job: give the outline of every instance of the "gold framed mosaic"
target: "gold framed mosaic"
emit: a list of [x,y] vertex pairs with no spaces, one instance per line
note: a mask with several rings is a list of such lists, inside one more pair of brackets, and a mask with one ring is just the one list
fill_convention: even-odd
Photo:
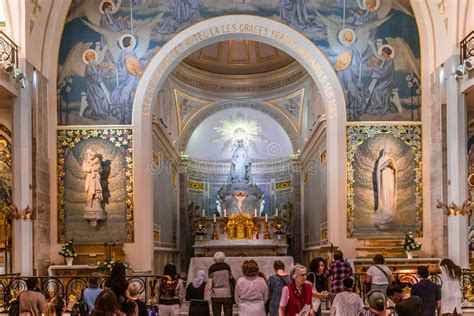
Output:
[[377,126],[347,126],[347,219],[346,234],[348,238],[371,239],[371,238],[398,239],[404,236],[404,233],[411,232],[417,237],[422,237],[423,220],[422,201],[422,154],[421,125],[379,125]]
[[[133,170],[132,129],[120,128],[111,128],[109,129],[70,129],[57,131],[57,151],[58,213],[57,223],[58,231],[58,242],[63,243],[73,238],[76,244],[94,244],[106,242],[113,240],[118,243],[134,242],[133,187]],[[101,205],[105,213],[105,219],[98,222],[97,226],[90,225],[84,217],[84,211],[87,199],[86,189],[86,182],[83,172],[83,168],[87,153],[93,150],[100,159],[101,166],[100,179],[102,200]]]

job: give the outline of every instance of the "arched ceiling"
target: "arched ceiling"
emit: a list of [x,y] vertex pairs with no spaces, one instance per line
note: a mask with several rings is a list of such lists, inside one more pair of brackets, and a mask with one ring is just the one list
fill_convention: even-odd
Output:
[[204,70],[212,73],[228,75],[261,74],[282,68],[294,62],[294,59],[287,54],[275,47],[263,43],[250,40],[227,40],[206,46],[192,53],[184,59],[185,63],[200,70]]

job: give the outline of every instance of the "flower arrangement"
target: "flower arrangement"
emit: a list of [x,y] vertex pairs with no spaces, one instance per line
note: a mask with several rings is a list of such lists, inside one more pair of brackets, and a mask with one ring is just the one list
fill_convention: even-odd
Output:
[[77,255],[75,252],[73,244],[73,240],[69,240],[64,246],[63,244],[61,251],[59,251],[59,255],[60,255],[66,258],[71,257],[76,257]]
[[198,224],[195,228],[194,232],[196,236],[197,235],[206,235],[207,233],[207,229],[204,225],[200,224]]
[[414,251],[420,250],[422,245],[416,242],[416,241],[411,233],[405,233],[404,247],[405,251],[409,252]]
[[100,261],[97,262],[97,270],[104,273],[109,273],[113,270],[112,269],[116,263],[111,259],[107,259],[102,262]]
[[272,230],[274,234],[281,235],[286,234],[286,230],[282,224],[280,223],[276,223],[278,224],[275,224]]

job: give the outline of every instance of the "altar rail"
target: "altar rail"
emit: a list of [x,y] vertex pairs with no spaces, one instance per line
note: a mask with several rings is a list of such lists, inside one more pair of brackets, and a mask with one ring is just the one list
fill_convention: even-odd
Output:
[[[38,276],[39,282],[39,288],[48,300],[56,296],[61,296],[65,301],[67,306],[72,301],[80,300],[83,291],[87,286],[89,276],[58,277],[44,276]],[[11,304],[17,299],[19,293],[27,289],[26,285],[26,281],[29,277],[28,276],[8,275],[0,275],[0,313],[8,312]],[[128,282],[137,282],[140,286],[140,298],[148,304],[152,304],[152,292],[156,281],[161,276],[157,275],[135,275],[126,277]],[[104,277],[101,282],[102,289],[108,278]],[[78,314],[73,309],[70,314]]]
[[[83,290],[87,285],[88,276],[60,277],[39,276],[40,285],[40,289],[47,299],[57,296],[61,296],[68,305],[73,300],[79,300]],[[29,277],[14,275],[0,275],[0,313],[8,312],[10,306],[16,299],[20,292],[26,290],[26,281]],[[128,282],[139,282],[141,297],[149,306],[153,305],[152,294],[153,288],[156,281],[161,276],[157,275],[138,275],[127,277]],[[463,291],[464,305],[474,300],[474,293],[472,283],[474,276],[474,271],[466,270],[463,273],[460,285]],[[413,273],[393,273],[400,282],[403,287],[410,287],[419,281],[417,275]],[[354,276],[354,291],[365,297],[366,293],[364,287],[365,273],[356,273]],[[441,285],[441,279],[439,274],[431,274],[429,279],[436,284]],[[331,302],[328,300],[323,303],[323,308],[329,308]],[[101,288],[108,279],[104,277],[101,284]],[[77,311],[72,310],[70,314],[77,314]]]
[[[460,289],[462,289],[463,295],[463,306],[467,306],[471,304],[468,303],[474,301],[474,291],[473,287],[474,271],[472,270],[464,270],[462,276],[460,284]],[[398,283],[407,291],[415,284],[419,282],[419,278],[416,273],[393,273]],[[365,285],[364,286],[366,273],[356,273],[353,275],[354,281],[354,287],[353,291],[361,295],[362,298],[365,298],[366,294]],[[441,286],[442,284],[440,274],[430,274],[429,279],[434,283]],[[323,301],[323,308],[330,309],[331,299]],[[330,287],[329,283],[327,287]]]

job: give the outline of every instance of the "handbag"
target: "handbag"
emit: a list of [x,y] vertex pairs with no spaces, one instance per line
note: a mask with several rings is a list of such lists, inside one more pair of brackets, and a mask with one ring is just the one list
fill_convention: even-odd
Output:
[[[319,309],[320,307],[322,302],[321,301],[319,298],[315,297],[312,296],[312,301],[311,305],[315,314]],[[312,274],[313,274],[315,282],[313,284],[312,290],[313,292],[317,292],[316,287],[316,278],[313,272],[311,272],[307,275]]]
[[206,301],[210,301],[212,296],[212,278],[208,278],[208,280],[206,282],[204,292],[204,300]]
[[[387,280],[390,285],[390,278],[386,271],[381,268],[380,266],[376,265],[373,266],[375,267],[381,271],[387,279]],[[371,291],[371,283],[366,283],[364,284],[365,292],[367,293]]]

